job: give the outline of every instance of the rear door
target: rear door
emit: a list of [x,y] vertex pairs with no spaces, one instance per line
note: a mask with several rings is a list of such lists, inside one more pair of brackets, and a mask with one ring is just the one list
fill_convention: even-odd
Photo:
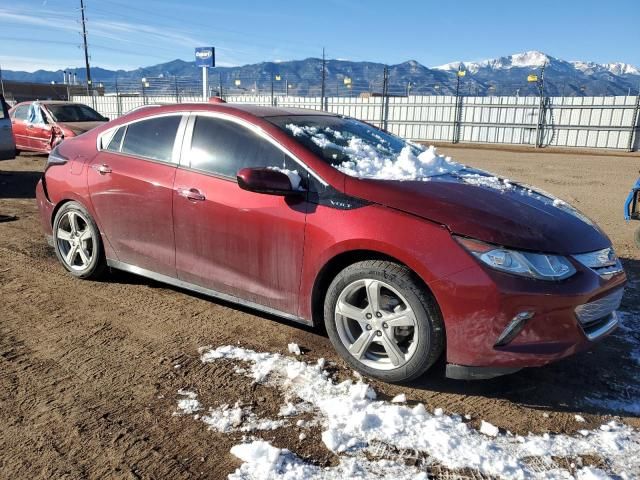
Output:
[[157,116],[134,122],[117,130],[106,148],[98,153],[91,163],[88,175],[88,183],[91,199],[99,224],[118,258],[123,263],[175,278],[175,251],[172,208],[173,196],[173,185],[186,118],[179,114]]
[[0,160],[14,158],[16,148],[13,135],[11,122],[8,111],[8,106],[2,96],[0,96]]
[[243,167],[263,167],[270,166],[302,171],[281,149],[241,124],[214,116],[194,115],[191,120],[183,152],[184,168],[179,168],[176,175],[174,199],[174,226],[176,242],[176,268],[180,279],[290,314],[297,315],[299,288],[302,262],[307,206],[305,197],[282,197],[251,192],[240,189],[236,179],[236,172]]

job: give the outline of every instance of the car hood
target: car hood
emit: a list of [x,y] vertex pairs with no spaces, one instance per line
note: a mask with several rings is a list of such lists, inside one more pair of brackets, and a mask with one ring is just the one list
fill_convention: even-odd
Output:
[[350,195],[412,214],[447,226],[453,233],[513,248],[566,255],[593,251],[609,247],[611,242],[598,226],[573,207],[551,195],[522,184],[513,183],[479,170],[467,168],[458,172],[414,181],[377,180],[348,177],[345,183],[345,192]]
[[72,131],[75,135],[79,135],[106,123],[105,121],[94,121],[90,122],[56,122],[61,127]]

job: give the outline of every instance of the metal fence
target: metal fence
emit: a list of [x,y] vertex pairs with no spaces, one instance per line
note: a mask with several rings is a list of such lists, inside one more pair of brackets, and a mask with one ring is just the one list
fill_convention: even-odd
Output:
[[[410,140],[422,141],[505,144],[516,145],[601,148],[636,151],[640,148],[639,96],[583,97],[534,97],[496,96],[483,97],[446,95],[442,96],[422,95],[397,96],[373,94],[364,94],[360,96],[326,96],[248,95],[225,95],[226,102],[293,107],[323,110],[364,120]],[[111,96],[71,96],[73,100],[91,105],[107,117],[114,118],[144,104],[202,102],[201,96],[175,94],[169,95],[134,95],[125,93]]]

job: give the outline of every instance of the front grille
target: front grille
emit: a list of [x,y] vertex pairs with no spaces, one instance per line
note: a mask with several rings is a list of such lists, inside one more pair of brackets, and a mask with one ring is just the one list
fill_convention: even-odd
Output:
[[612,293],[595,301],[576,307],[575,311],[579,321],[584,327],[602,318],[607,316],[619,308],[623,295],[623,289],[620,289]]
[[588,338],[592,340],[609,331],[617,324],[617,318],[614,311],[619,308],[624,292],[622,288],[612,293],[595,301],[576,307],[575,312],[579,322]]

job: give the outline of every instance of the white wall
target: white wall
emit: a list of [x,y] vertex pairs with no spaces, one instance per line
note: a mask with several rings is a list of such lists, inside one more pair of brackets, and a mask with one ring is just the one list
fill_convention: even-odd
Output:
[[[637,150],[639,133],[638,96],[619,96],[615,97],[549,97],[542,112],[543,126],[539,135],[542,145],[618,149],[627,150],[631,143],[631,135],[635,130],[635,144],[631,147]],[[354,97],[326,97],[327,111],[354,117],[382,127],[385,123],[388,130],[410,140],[448,142],[453,141],[456,112],[456,99],[452,96],[389,97],[386,119],[383,123],[383,99],[379,97],[360,98]],[[491,143],[525,145],[535,145],[539,110],[539,99],[535,97],[460,97],[458,140],[463,143]],[[144,104],[176,103],[176,96],[130,97],[103,97],[75,96],[73,100],[94,106],[100,113],[110,118],[114,118]],[[293,97],[275,96],[276,106],[321,109],[321,97]],[[271,106],[271,96],[230,96],[225,99],[231,103],[245,103]],[[200,102],[202,97],[180,97],[181,103]]]

